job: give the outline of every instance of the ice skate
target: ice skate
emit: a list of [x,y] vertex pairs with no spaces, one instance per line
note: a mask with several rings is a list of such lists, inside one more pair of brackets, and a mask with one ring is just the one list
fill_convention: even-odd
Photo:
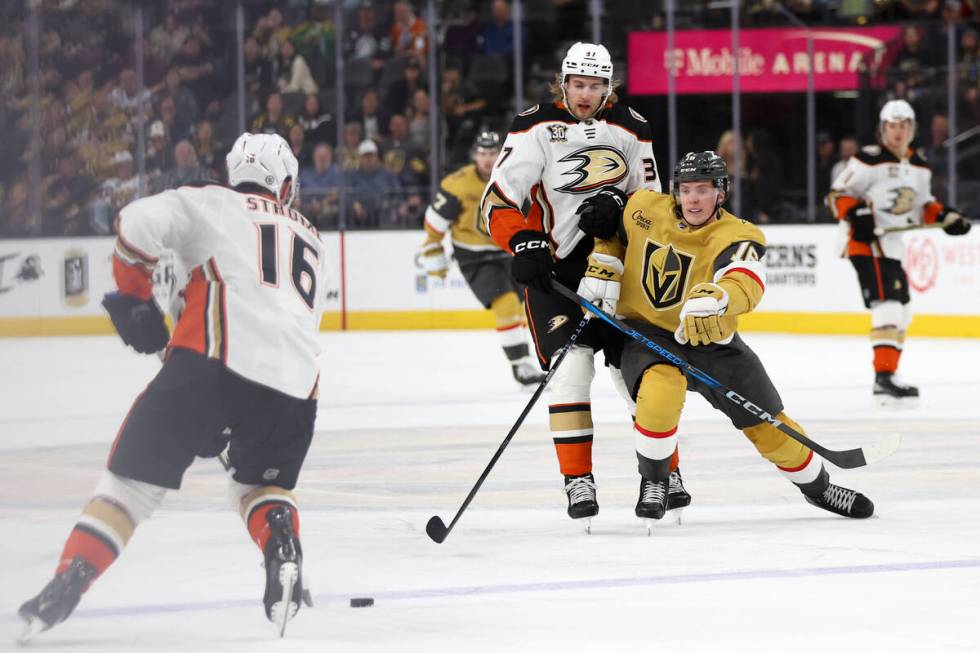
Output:
[[676,520],[677,524],[681,524],[683,511],[691,502],[691,495],[686,491],[679,468],[670,473],[669,479],[666,509]]
[[515,380],[519,383],[525,386],[537,385],[543,381],[545,377],[545,373],[541,371],[540,367],[529,357],[526,357],[517,361],[512,364],[512,372]]
[[68,618],[79,602],[82,593],[97,576],[97,569],[81,557],[75,557],[67,569],[54,577],[42,590],[38,595],[22,604],[18,611],[19,616],[28,623],[18,641],[24,644],[38,633],[47,630]]
[[304,595],[302,584],[302,551],[300,543],[293,530],[291,510],[287,507],[271,509],[266,516],[272,534],[266,546],[265,555],[266,583],[264,603],[267,616],[277,627],[280,637],[284,636],[287,623],[298,611]]
[[914,386],[896,383],[893,372],[877,372],[875,380],[873,394],[878,405],[886,406],[890,405],[913,406],[917,404],[920,390]]
[[635,513],[637,517],[643,519],[646,526],[648,535],[651,535],[654,521],[662,519],[666,512],[669,481],[668,479],[655,482],[641,477],[638,502],[635,507]]
[[584,520],[586,533],[591,533],[591,518],[598,514],[599,509],[596,498],[596,487],[593,475],[589,473],[581,476],[565,476],[565,486],[564,490],[568,497],[568,515],[573,519]]
[[845,517],[860,519],[871,517],[874,512],[874,505],[867,497],[860,493],[831,483],[822,494],[814,496],[804,493],[807,502],[818,507]]

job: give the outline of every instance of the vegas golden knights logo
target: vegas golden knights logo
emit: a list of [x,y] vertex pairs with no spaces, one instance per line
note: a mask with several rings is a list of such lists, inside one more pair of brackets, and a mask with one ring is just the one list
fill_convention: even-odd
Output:
[[561,174],[565,175],[574,176],[573,180],[555,190],[576,194],[591,192],[604,186],[616,184],[621,181],[627,176],[628,168],[624,154],[617,149],[607,146],[594,146],[580,149],[561,158],[560,163],[576,163],[575,167]]
[[916,201],[916,194],[915,190],[909,187],[899,187],[888,190],[892,195],[892,205],[885,210],[893,215],[901,215],[909,212],[915,207]]
[[671,244],[664,245],[647,239],[645,247],[642,285],[649,301],[656,310],[668,309],[684,300],[684,289],[695,257],[675,249]]

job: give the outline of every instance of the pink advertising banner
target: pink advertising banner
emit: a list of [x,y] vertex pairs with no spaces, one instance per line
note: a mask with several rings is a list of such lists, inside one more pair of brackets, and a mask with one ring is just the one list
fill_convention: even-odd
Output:
[[[676,87],[678,94],[731,93],[733,67],[731,31],[727,30],[676,31],[673,55],[667,51],[667,32],[633,32],[629,34],[628,59],[628,90],[630,94],[667,94],[668,72],[671,60],[675,65]],[[740,31],[739,56],[740,86],[742,92],[805,92],[809,63],[807,53],[807,31],[795,28],[749,29]],[[865,58],[874,65],[879,64],[886,53],[886,44],[899,36],[899,26],[866,28],[833,28],[813,30],[814,48],[814,78],[816,91],[855,90],[858,86],[858,72]]]

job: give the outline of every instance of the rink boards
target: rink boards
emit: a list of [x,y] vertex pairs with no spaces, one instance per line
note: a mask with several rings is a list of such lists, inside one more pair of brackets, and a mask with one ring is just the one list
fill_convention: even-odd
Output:
[[[415,263],[415,254],[424,237],[421,231],[321,233],[331,257],[332,278],[324,280],[329,299],[322,326],[325,330],[487,328],[493,325],[491,314],[481,309],[455,265],[445,280],[428,278]],[[104,293],[115,288],[111,278],[112,238],[0,240],[0,336],[106,334],[112,331],[99,303]],[[757,312],[741,318],[740,328],[745,331],[858,334],[867,332],[871,321],[864,310],[854,272],[846,259],[841,258],[837,225],[788,225],[763,227],[768,240],[766,294]],[[952,238],[935,229],[906,233],[906,258],[915,315],[909,334],[924,336],[980,337],[980,233],[976,230],[964,237]]]

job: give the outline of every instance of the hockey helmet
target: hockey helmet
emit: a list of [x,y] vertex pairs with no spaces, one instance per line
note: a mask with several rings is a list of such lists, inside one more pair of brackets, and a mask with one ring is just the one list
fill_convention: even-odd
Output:
[[[298,163],[287,142],[278,134],[252,134],[246,132],[239,136],[226,158],[229,185],[234,186],[244,183],[253,183],[269,190],[287,209],[299,193]],[[283,184],[290,181],[287,197],[283,195]]]
[[577,42],[569,48],[562,62],[561,73],[563,82],[568,75],[580,75],[598,77],[605,79],[611,84],[613,77],[613,65],[608,51],[603,45],[583,42]]
[[892,122],[899,122],[905,120],[910,120],[914,125],[916,120],[914,109],[906,100],[892,100],[885,103],[882,108],[879,115],[879,120],[881,123]]
[[482,130],[476,137],[473,146],[473,150],[480,149],[500,149],[500,137],[498,133],[488,130]]
[[700,152],[688,152],[675,166],[670,189],[676,198],[679,194],[680,182],[710,180],[718,190],[728,194],[729,190],[729,176],[727,164],[723,158],[713,151],[704,151]]

